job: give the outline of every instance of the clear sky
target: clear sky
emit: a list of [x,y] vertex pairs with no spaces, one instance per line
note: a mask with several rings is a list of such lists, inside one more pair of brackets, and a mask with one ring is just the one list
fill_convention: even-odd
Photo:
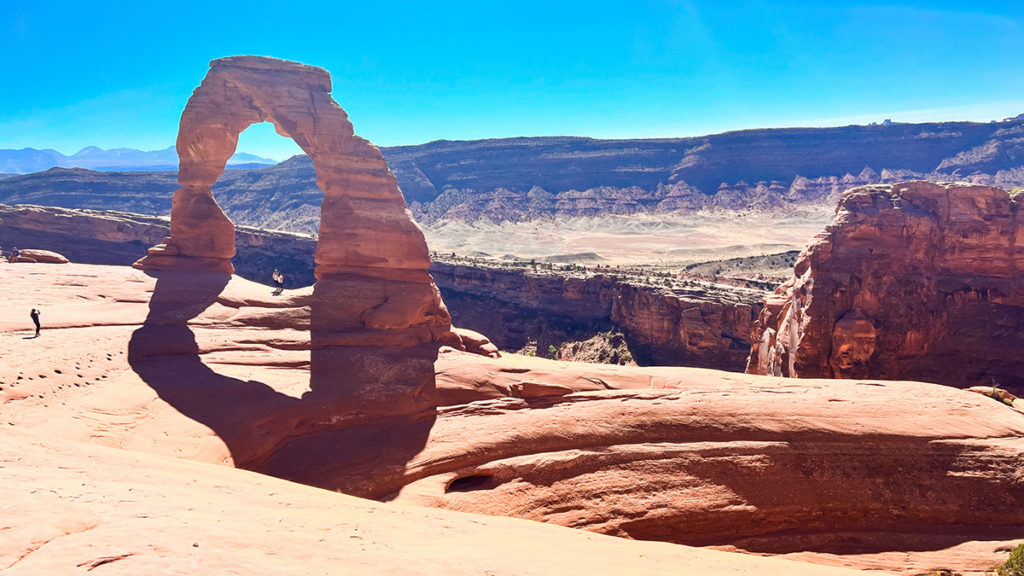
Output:
[[[87,145],[156,149],[174,145],[179,114],[213,58],[241,54],[268,55],[323,67],[333,75],[335,99],[347,110],[359,134],[382,146],[421,143],[433,140],[546,135],[575,135],[608,138],[687,136],[758,127],[839,125],[877,121],[992,120],[1024,113],[1024,1],[834,2],[823,1],[756,2],[639,0],[568,2],[546,0],[441,2],[254,0],[246,3],[177,1],[83,2],[10,0],[0,13],[0,148],[54,148],[68,155]],[[281,160],[299,149],[262,124],[245,132],[238,150]]]

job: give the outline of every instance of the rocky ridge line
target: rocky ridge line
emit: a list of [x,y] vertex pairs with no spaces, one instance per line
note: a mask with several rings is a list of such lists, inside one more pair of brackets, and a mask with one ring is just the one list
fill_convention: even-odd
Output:
[[[583,138],[526,138],[434,143],[381,150],[420,223],[488,219],[496,222],[619,214],[689,212],[703,210],[789,210],[792,206],[834,204],[843,190],[859,185],[913,180],[963,180],[1010,189],[1024,185],[1024,117],[987,123],[960,122],[809,129],[749,130],[696,138],[649,140],[598,140]],[[0,179],[0,202],[57,205],[69,208],[104,208],[151,214],[168,214],[175,175],[168,173],[98,173],[77,169],[54,169],[44,172]],[[309,158],[298,156],[268,169],[228,171],[212,186],[219,203],[234,222],[310,233],[317,232],[322,197]]]

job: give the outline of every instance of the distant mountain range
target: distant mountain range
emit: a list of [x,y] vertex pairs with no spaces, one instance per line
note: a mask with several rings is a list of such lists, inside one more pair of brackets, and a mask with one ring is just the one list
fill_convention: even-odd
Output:
[[[842,191],[856,185],[913,179],[964,180],[1012,189],[1024,186],[1024,115],[998,122],[892,123],[862,126],[749,130],[699,137],[671,139],[606,140],[572,137],[548,137],[463,141],[439,141],[416,146],[381,148],[415,216],[423,223],[463,220],[519,221],[558,217],[590,217],[610,214],[665,213],[711,209],[744,210],[786,210],[794,206],[833,204]],[[28,203],[73,208],[110,209],[149,214],[168,215],[176,182],[175,172],[125,173],[53,168],[43,172],[0,178],[0,204]],[[309,157],[297,156],[274,166],[257,170],[230,170],[213,187],[218,202],[236,223],[299,232],[316,232],[322,198]]]
[[[178,156],[174,146],[161,150],[145,151],[127,148],[118,148],[106,150],[93,146],[82,149],[69,157],[55,150],[27,148],[18,150],[12,149],[0,149],[0,174],[23,174],[41,171],[54,167],[83,168],[101,171],[161,171],[176,170],[178,166]],[[257,168],[277,164],[275,160],[269,159],[246,153],[237,153],[227,162],[230,168]]]

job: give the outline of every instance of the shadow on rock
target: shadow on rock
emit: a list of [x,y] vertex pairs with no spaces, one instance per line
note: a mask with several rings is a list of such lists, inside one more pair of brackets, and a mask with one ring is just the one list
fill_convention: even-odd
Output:
[[[216,302],[230,279],[227,273],[164,271],[150,273],[158,278],[145,324],[133,333],[129,346],[129,361],[134,371],[165,401],[184,415],[210,428],[227,446],[237,467],[359,496],[384,499],[401,487],[407,462],[423,448],[436,418],[432,403],[436,346],[335,346],[315,328],[311,340],[311,389],[298,399],[282,393],[263,382],[237,379],[217,373],[203,362],[201,349],[188,323]],[[319,325],[315,317],[331,306],[315,293],[310,310],[313,326]]]

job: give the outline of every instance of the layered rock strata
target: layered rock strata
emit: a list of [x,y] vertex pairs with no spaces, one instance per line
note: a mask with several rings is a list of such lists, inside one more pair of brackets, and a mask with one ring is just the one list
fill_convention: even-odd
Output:
[[[573,357],[581,353],[582,343],[608,331],[623,332],[629,356],[645,364],[708,367],[739,371],[745,366],[751,325],[761,307],[760,296],[746,289],[712,293],[689,290],[670,291],[662,288],[630,284],[627,278],[604,275],[578,279],[554,273],[536,274],[520,269],[504,269],[433,262],[429,270],[458,325],[477,330],[493,339],[499,348],[515,351],[534,341],[542,353],[566,344],[577,349]],[[0,244],[46,246],[79,263],[128,265],[169,234],[168,220],[144,215],[21,205],[12,207],[0,206]],[[271,270],[281,268],[287,289],[314,283],[315,237],[238,226],[235,233],[236,256],[231,260],[239,276],[269,284]]]
[[[843,190],[859,185],[922,179],[934,180],[967,179],[973,183],[1011,188],[1024,185],[1024,116],[997,122],[958,122],[734,131],[722,134],[687,138],[625,140],[555,137],[446,141],[381,149],[419,222],[443,224],[455,221],[528,221],[629,214],[657,215],[712,210],[801,211],[833,206]],[[138,213],[166,214],[171,208],[174,173],[108,172],[57,168],[40,173],[0,178],[0,202],[60,205],[69,208],[110,208]],[[316,233],[322,194],[317,188],[312,161],[301,155],[268,169],[233,170],[221,177],[214,189],[218,202],[235,223],[310,233]],[[0,150],[0,171],[44,170],[55,162],[25,162],[25,154],[47,156],[52,151]],[[80,163],[84,158],[64,158]]]
[[634,358],[641,364],[706,367],[738,371],[743,369],[750,346],[749,333],[760,308],[760,293],[739,290],[712,294],[699,291],[675,291],[649,286],[633,285],[614,275],[596,275],[581,277],[531,273],[521,269],[504,269],[457,265],[435,262],[430,269],[452,312],[455,323],[485,333],[502,349],[519,349],[532,340],[540,351],[569,342],[588,340],[596,333],[612,330],[621,331]]
[[916,379],[960,386],[997,384],[1018,391],[1024,390],[1024,272],[1024,212],[1019,210],[1019,198],[997,188],[965,184],[918,182],[852,188],[842,196],[833,222],[806,247],[794,268],[794,277],[767,299],[755,327],[747,372],[798,377]]
[[[28,245],[43,247],[61,254],[74,262],[88,264],[130,265],[146,253],[148,247],[159,243],[169,235],[169,221],[165,218],[112,211],[76,210],[30,205],[0,206],[0,242],[3,246]],[[235,235],[236,255],[231,260],[237,274],[254,281],[270,283],[272,269],[280,269],[284,275],[286,288],[311,285],[315,281],[313,260],[316,244],[315,236],[236,226]]]

